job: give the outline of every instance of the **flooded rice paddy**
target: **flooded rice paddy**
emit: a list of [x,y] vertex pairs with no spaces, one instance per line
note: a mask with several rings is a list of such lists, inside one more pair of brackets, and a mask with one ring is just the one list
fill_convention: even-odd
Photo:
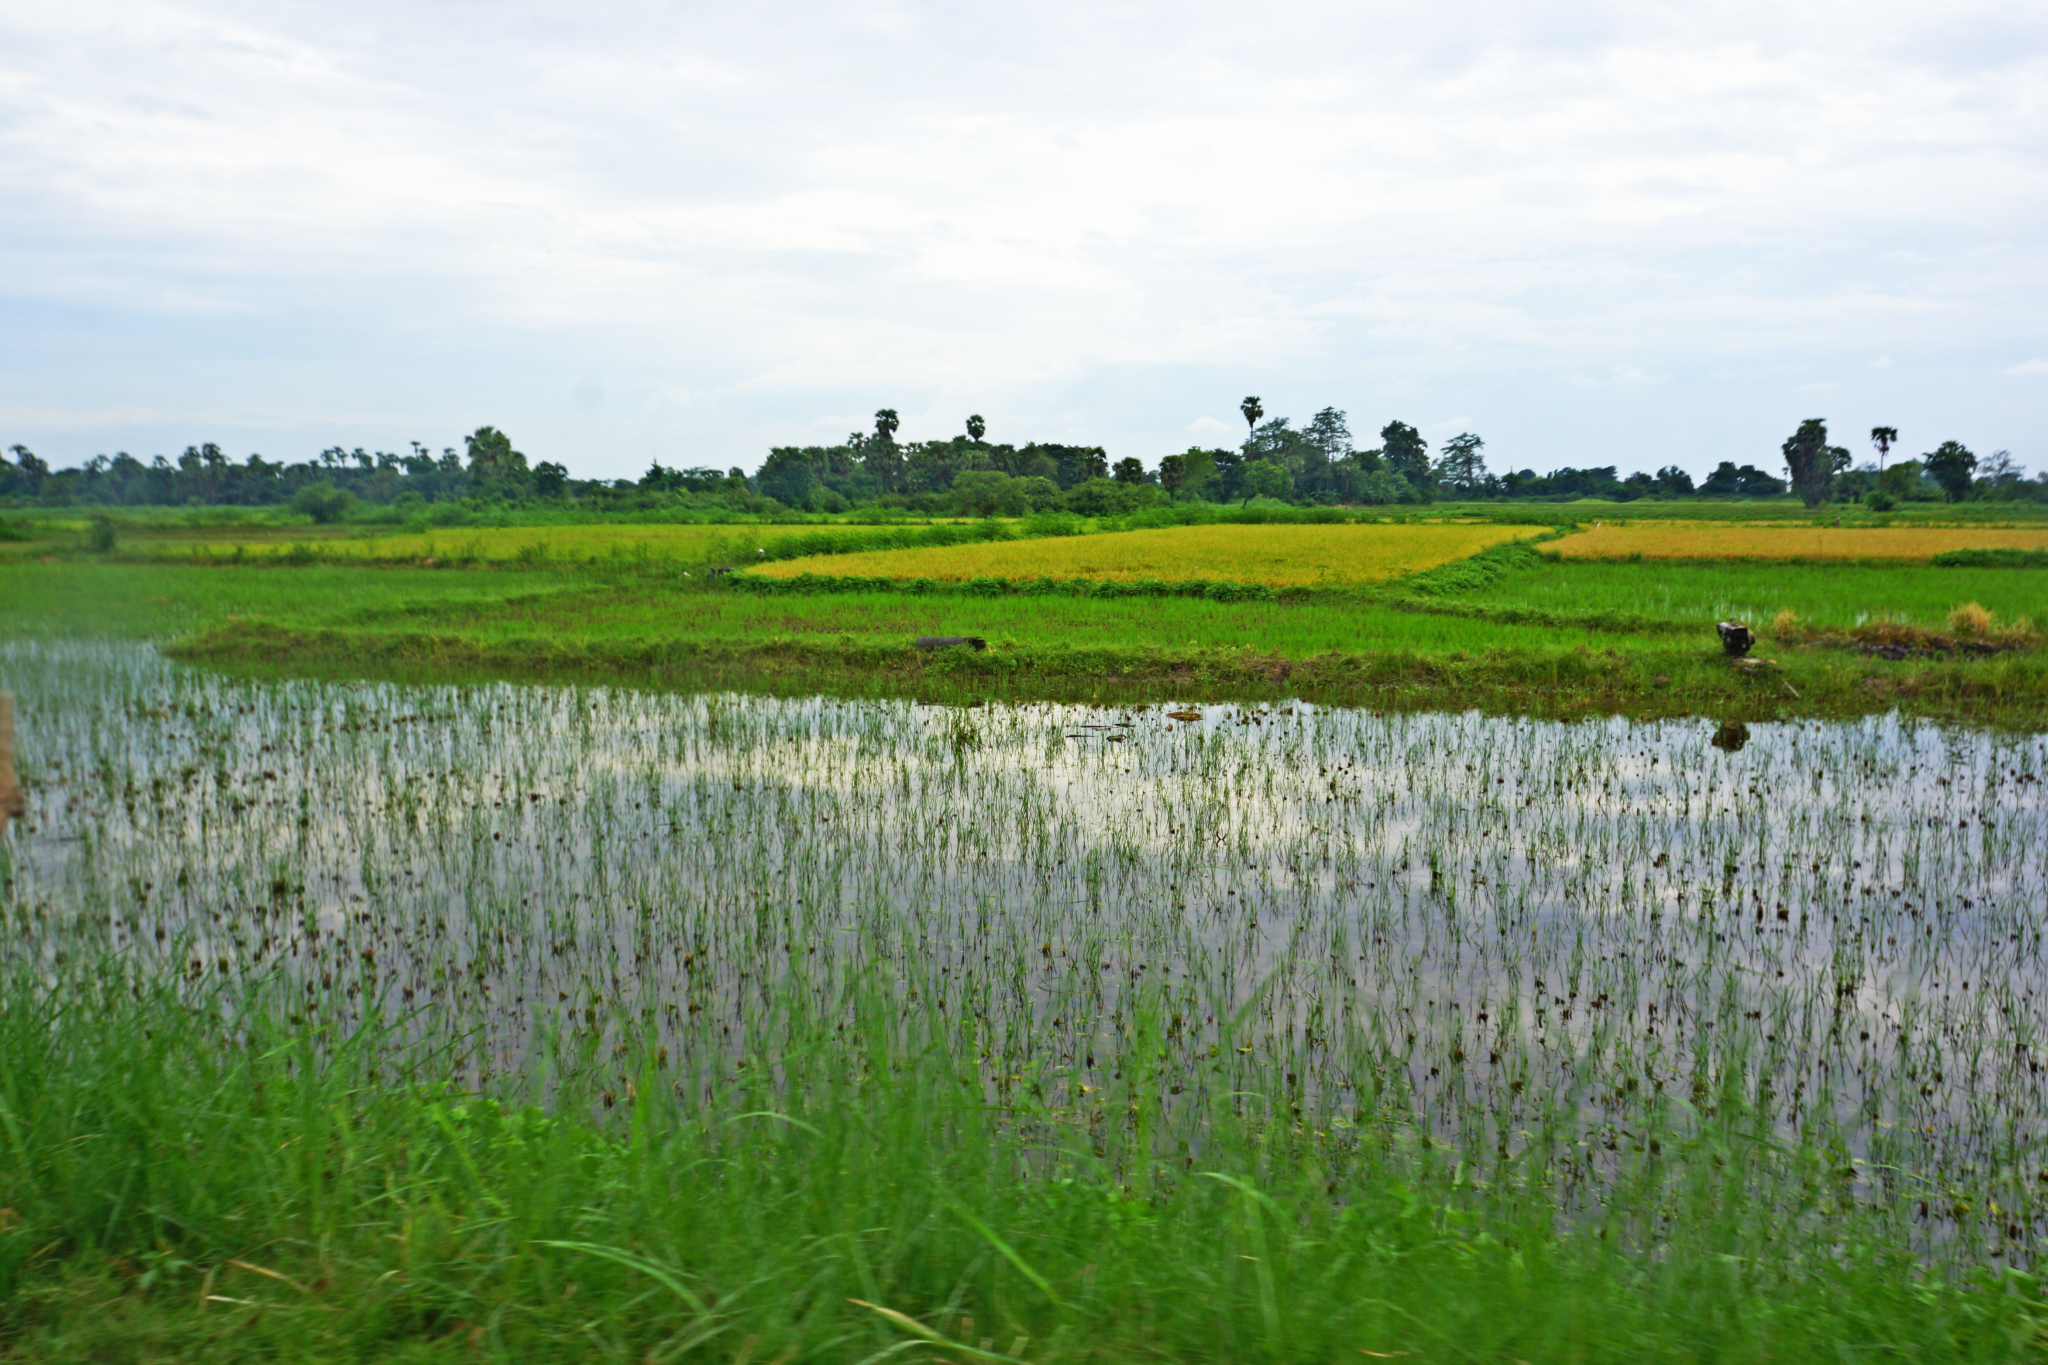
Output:
[[12,877],[0,895],[9,955],[56,991],[78,970],[175,979],[190,998],[231,1010],[236,985],[261,980],[290,989],[294,1022],[350,1030],[372,1017],[440,1050],[437,1074],[391,1078],[528,1090],[602,1109],[634,1083],[628,1051],[656,1053],[681,1104],[766,1065],[795,1018],[830,1020],[858,990],[890,990],[903,1012],[972,1039],[988,1102],[1116,1124],[1089,1104],[1140,1069],[1161,1143],[1202,1144],[1201,1112],[1219,1100],[1316,1139],[1394,1125],[1457,1154],[1469,1179],[1535,1155],[1569,1208],[1601,1200],[1631,1157],[1733,1104],[1828,1198],[1890,1203],[1926,1242],[2030,1262],[2048,1170],[2042,1079],[2042,926],[2048,881],[2044,739],[1885,720],[1730,727],[1705,718],[1641,724],[1263,707],[988,707],[494,685],[455,687],[238,680],[168,665],[147,648],[98,643],[0,644],[0,684],[18,693],[27,816],[9,837]]

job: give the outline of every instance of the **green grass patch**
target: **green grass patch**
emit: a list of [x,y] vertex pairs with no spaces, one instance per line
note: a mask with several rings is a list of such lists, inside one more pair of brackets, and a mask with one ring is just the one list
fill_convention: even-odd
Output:
[[[254,987],[195,998],[158,988],[107,990],[73,973],[54,988],[14,964],[0,999],[0,1109],[8,1139],[0,1148],[0,1350],[15,1359],[144,1360],[957,1360],[1055,1362],[1424,1359],[1627,1361],[1755,1360],[1874,1352],[1931,1361],[2021,1359],[2044,1311],[2030,1280],[1984,1272],[1946,1282],[1897,1249],[1885,1216],[1842,1213],[1787,1224],[1781,1203],[1828,1154],[1776,1151],[1738,1094],[1689,1131],[1653,1123],[1631,1137],[1656,1146],[1623,1204],[1559,1220],[1540,1168],[1508,1165],[1482,1189],[1464,1180],[1462,1160],[1399,1120],[1312,1129],[1220,1092],[1205,1110],[1202,1151],[1183,1160],[1154,1151],[1149,1130],[1092,1118],[1155,1106],[1157,1086],[1136,1055],[1097,1059],[1118,1081],[1073,1107],[1031,1099],[1031,1086],[988,1088],[973,1029],[879,981],[817,1013],[795,1007],[731,1069],[637,1047],[556,1078],[557,1092],[593,1093],[589,1108],[414,1079],[446,1073],[446,1060],[373,1015],[347,1031],[306,1017],[346,1000],[333,986],[296,998]],[[1161,1013],[1135,1021],[1131,1049],[1166,1025]]]

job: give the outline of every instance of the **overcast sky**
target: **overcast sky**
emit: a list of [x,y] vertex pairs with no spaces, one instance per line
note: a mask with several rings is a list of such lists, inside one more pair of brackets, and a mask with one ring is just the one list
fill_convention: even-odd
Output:
[[110,3],[70,0],[0,9],[0,436],[63,464],[121,448],[145,456],[202,441],[297,460],[325,446],[447,446],[485,422],[578,475],[635,476],[650,463],[757,467],[770,445],[832,442],[894,406],[906,440],[951,436],[977,411],[995,440],[1085,442],[1144,459],[1241,438],[1240,398],[1302,421],[1327,404],[1347,410],[1362,447],[1392,417],[1441,439],[1476,430],[1493,467],[1777,465],[1779,442],[1814,415],[1863,458],[1872,424],[1897,425],[1910,453],[1950,438],[2048,466],[2048,5],[1982,2],[1438,4],[734,4]]

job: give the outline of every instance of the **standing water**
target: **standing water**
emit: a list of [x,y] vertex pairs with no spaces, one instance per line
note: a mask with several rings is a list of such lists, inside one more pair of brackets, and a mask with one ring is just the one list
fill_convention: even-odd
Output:
[[1475,1182],[1506,1161],[1539,1162],[1570,1209],[1596,1203],[1630,1157],[1731,1101],[1750,1106],[1788,1148],[1819,1154],[1840,1197],[1916,1205],[1927,1242],[2029,1260],[2048,1155],[2040,1080],[2042,906],[2048,885],[2040,737],[1953,730],[1891,718],[1724,728],[1705,718],[1641,724],[1225,705],[1192,708],[979,707],[541,687],[249,682],[171,666],[147,648],[99,643],[0,644],[0,681],[17,693],[26,814],[9,837],[12,875],[0,897],[13,956],[60,990],[69,964],[113,962],[136,979],[175,977],[192,996],[260,978],[291,990],[297,1022],[401,1021],[413,1042],[445,1042],[443,1080],[597,1100],[630,1080],[602,1062],[643,1041],[671,1057],[679,1103],[773,1050],[790,1018],[840,1009],[857,983],[887,982],[903,1005],[972,1032],[989,1096],[1076,1114],[1125,1067],[1156,1068],[1160,1134],[1200,1147],[1199,1113],[1217,1098],[1322,1139],[1394,1119],[1461,1153]]

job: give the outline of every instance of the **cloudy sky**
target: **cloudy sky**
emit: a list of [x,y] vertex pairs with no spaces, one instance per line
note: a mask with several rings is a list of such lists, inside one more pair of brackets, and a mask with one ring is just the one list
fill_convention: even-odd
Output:
[[1476,430],[1494,467],[1768,464],[1799,419],[1821,415],[1860,457],[1870,425],[1897,425],[1912,452],[1949,438],[2048,466],[2048,6],[1987,2],[1265,4],[678,3],[68,2],[0,10],[0,436],[63,464],[121,448],[145,456],[200,441],[297,460],[325,446],[446,446],[484,422],[580,475],[635,476],[649,463],[756,467],[770,445],[834,441],[891,405],[909,439],[950,436],[979,411],[996,439],[1081,441],[1145,459],[1241,435],[1240,397],[1299,420],[1335,404],[1362,438],[1398,417],[1433,439]]

